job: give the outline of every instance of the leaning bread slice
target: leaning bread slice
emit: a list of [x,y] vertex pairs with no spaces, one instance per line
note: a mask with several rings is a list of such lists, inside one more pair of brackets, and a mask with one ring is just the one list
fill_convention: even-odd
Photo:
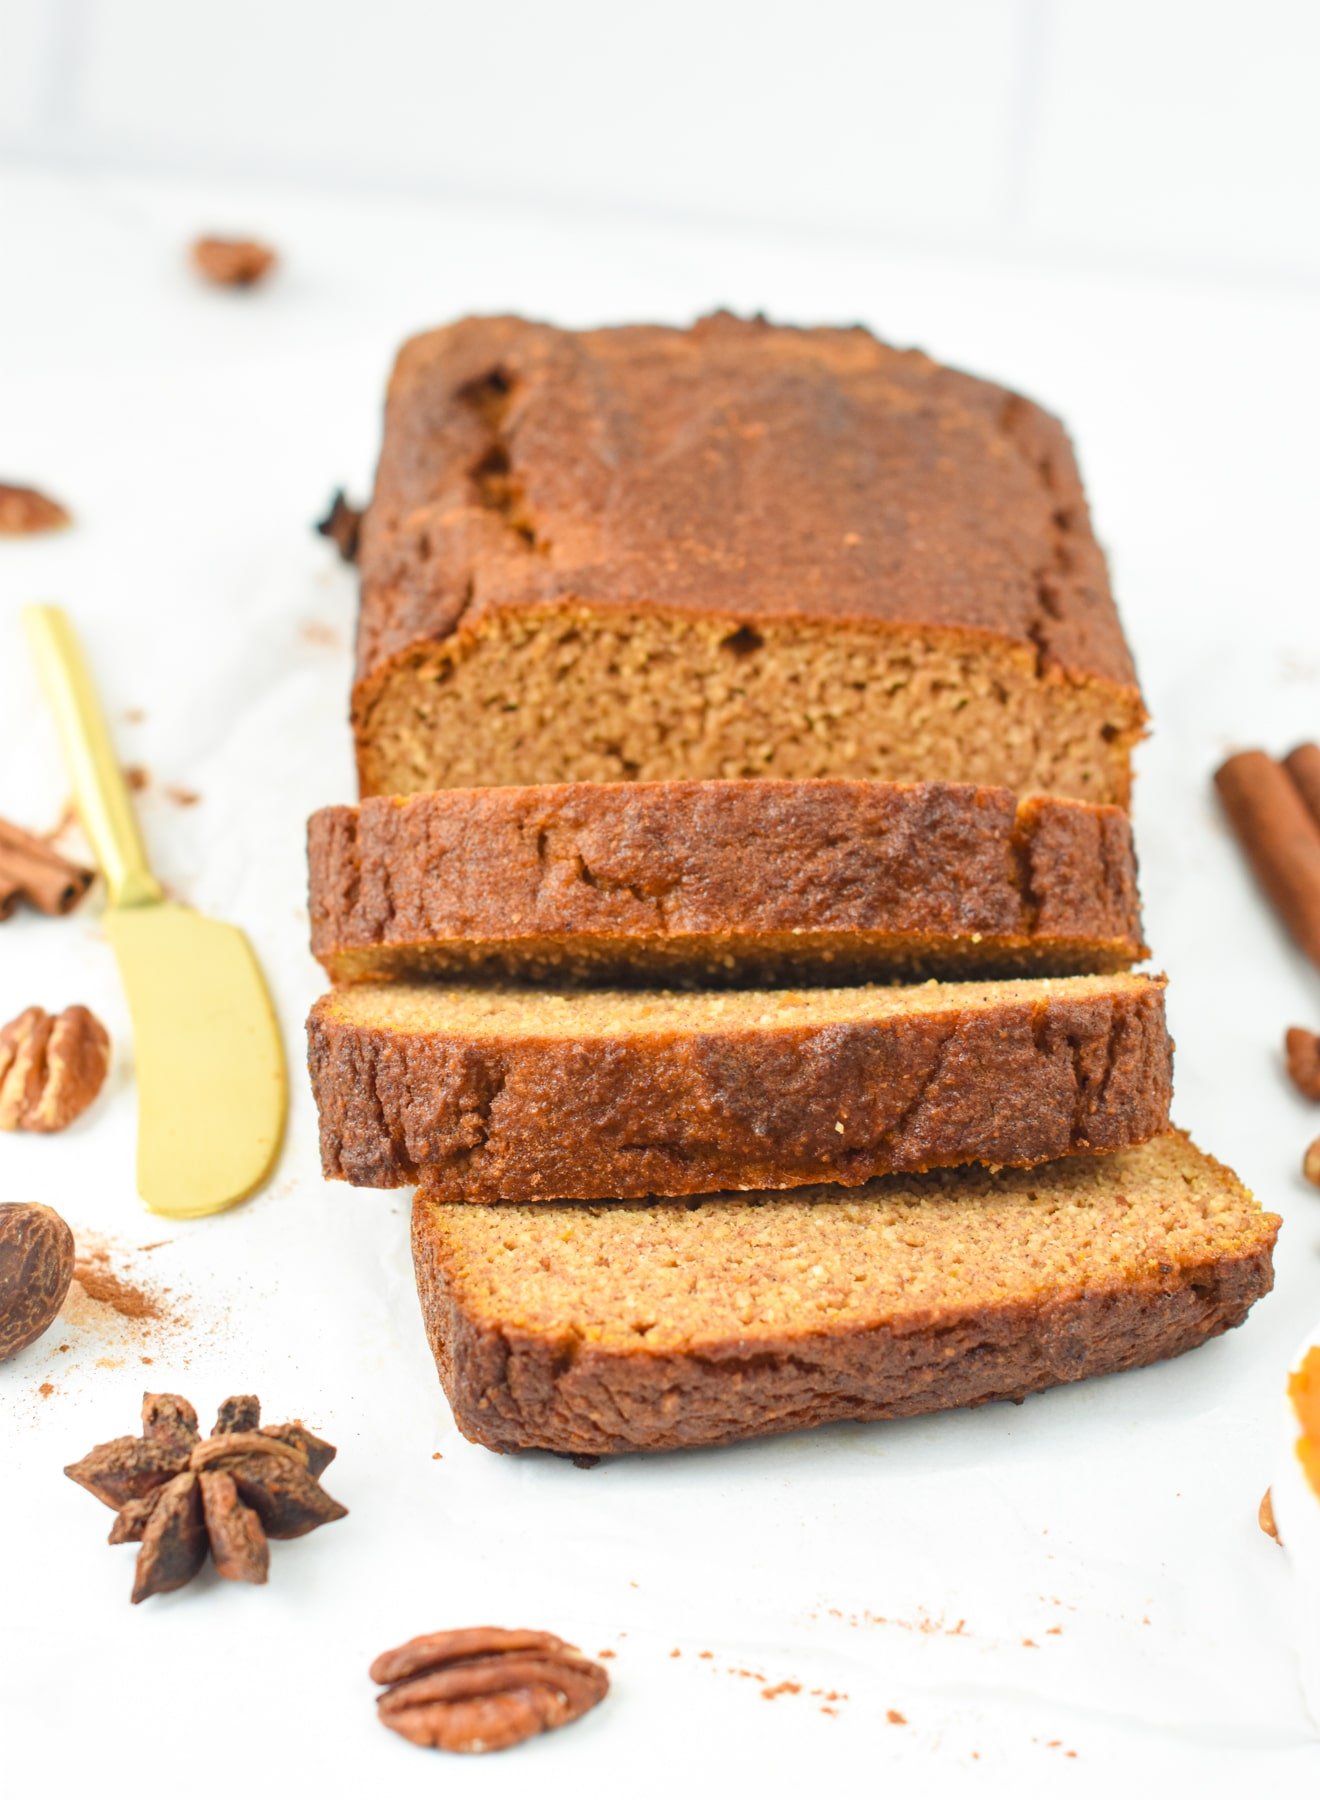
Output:
[[428,1172],[438,1195],[475,1201],[622,1198],[838,1182],[854,1186],[876,1175],[968,1162],[1024,1166],[1069,1153],[1124,1147],[1166,1129],[1171,1081],[1171,1048],[1164,1020],[1164,978],[1117,974],[1052,980],[717,992],[530,990],[516,987],[370,983],[339,988],[320,999],[309,1020],[310,1060],[325,1174],[365,1185],[396,1186]]
[[334,980],[398,978],[412,973],[737,985],[940,975],[966,977],[1097,972],[1127,967],[1144,957],[1130,823],[1122,809],[963,784],[769,779],[561,784],[540,787],[452,789],[323,809],[309,821],[312,949]]
[[1172,1131],[1137,1149],[997,1174],[970,1169],[877,1181],[851,1194],[832,1189],[641,1203],[483,1209],[416,1198],[413,1251],[425,1324],[457,1425],[467,1437],[498,1451],[538,1448],[579,1455],[709,1445],[843,1419],[871,1420],[1022,1397],[1055,1384],[1138,1366],[1183,1352],[1238,1324],[1271,1283],[1277,1217],[1263,1213],[1234,1175]]

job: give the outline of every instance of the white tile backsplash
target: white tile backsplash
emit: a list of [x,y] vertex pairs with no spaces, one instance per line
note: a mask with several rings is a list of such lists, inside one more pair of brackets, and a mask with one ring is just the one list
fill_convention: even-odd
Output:
[[0,152],[26,161],[301,182],[332,192],[397,191],[615,213],[909,240],[932,245],[1308,282],[1320,275],[1315,185],[1320,169],[1320,0],[765,0],[675,0],[639,7],[608,0],[505,0],[497,7],[425,0],[60,0],[4,0],[0,41]]
[[631,205],[662,212],[850,228],[978,232],[1001,213],[1023,0],[934,0],[902,9],[852,0],[820,0],[814,7],[766,0],[669,0],[665,6],[631,7],[614,0],[506,0],[497,8],[379,0],[366,9],[325,0],[229,0],[222,6],[163,0],[92,0],[80,109],[91,135],[109,148],[244,172],[269,167],[375,182],[587,205]]
[[1039,125],[1028,174],[1023,226],[1031,238],[1077,250],[1200,262],[1235,274],[1266,267],[1280,274],[1320,275],[1320,5],[1308,0],[1067,0],[1054,0],[1045,34]]
[[20,140],[39,131],[50,103],[59,22],[59,8],[48,0],[4,0],[0,12],[0,142]]

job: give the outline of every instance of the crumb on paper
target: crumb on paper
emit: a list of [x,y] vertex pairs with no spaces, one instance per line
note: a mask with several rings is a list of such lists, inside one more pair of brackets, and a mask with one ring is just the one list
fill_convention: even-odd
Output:
[[597,1652],[597,1656],[599,1660],[611,1660],[616,1658],[617,1654],[613,1649],[602,1649]]
[[167,785],[164,790],[167,797],[174,803],[182,807],[190,807],[200,803],[202,796],[197,791],[176,785]]
[[435,1461],[443,1460],[442,1453],[438,1451],[432,1453],[432,1460],[437,1460]]
[[887,1722],[893,1725],[906,1725],[908,1722],[906,1716],[900,1711],[894,1708],[889,1708],[886,1712],[886,1716]]
[[[837,1607],[825,1608],[825,1616],[847,1624],[851,1629],[863,1626],[878,1626],[918,1633],[922,1635],[938,1635],[956,1637],[971,1637],[963,1617],[951,1625],[944,1615],[932,1615],[919,1608],[915,1618],[903,1619],[879,1614],[867,1609],[850,1614]],[[819,1613],[812,1613],[807,1616],[813,1620],[819,1617]]]
[[43,1399],[48,1398],[57,1391],[53,1383],[45,1381],[38,1387],[38,1392]]
[[344,490],[339,488],[333,495],[328,512],[315,526],[317,533],[334,543],[342,560],[349,564],[357,562],[360,545],[360,530],[365,509],[350,502]]
[[147,717],[145,709],[138,707],[131,707],[123,711],[120,716],[123,723],[135,726],[144,723]]
[[299,635],[303,642],[316,648],[339,649],[342,643],[340,633],[332,626],[316,620],[306,620],[299,626]]
[[145,791],[150,785],[151,778],[148,770],[140,764],[127,765],[123,770],[123,774],[126,784],[131,792],[138,793]]
[[767,1685],[761,1689],[761,1697],[766,1700],[773,1700],[784,1694],[800,1694],[802,1690],[800,1683],[786,1680],[773,1685]]

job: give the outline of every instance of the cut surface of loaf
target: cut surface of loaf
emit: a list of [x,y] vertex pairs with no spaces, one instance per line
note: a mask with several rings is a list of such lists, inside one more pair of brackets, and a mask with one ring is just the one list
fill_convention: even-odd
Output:
[[622,1197],[797,1186],[825,1179],[855,1185],[877,1174],[965,1162],[1024,1165],[1089,1149],[1113,1149],[1153,1136],[1167,1126],[1171,1074],[1163,978],[1114,974],[1039,980],[834,989],[701,991],[627,990],[555,991],[504,986],[367,983],[335,989],[316,1003],[309,1021],[309,1064],[319,1112],[324,1173],[363,1185],[390,1186],[427,1176],[444,1197],[477,1201]]
[[1124,969],[1144,956],[1130,822],[1123,810],[963,784],[756,780],[451,789],[322,809],[309,821],[309,892],[313,951],[335,980],[382,979],[415,973],[595,981],[744,984],[871,979],[881,976],[1056,974]]
[[717,314],[686,330],[644,326],[571,333],[510,317],[468,319],[405,344],[391,379],[379,475],[362,530],[362,603],[353,714],[363,795],[460,786],[764,776],[959,780],[1124,804],[1144,712],[1071,447],[1061,424],[1028,400],[852,329],[798,330]]
[[1239,1323],[1270,1286],[1277,1217],[1263,1213],[1234,1175],[1173,1131],[1137,1149],[997,1174],[967,1169],[878,1181],[855,1193],[820,1187],[789,1196],[737,1195],[685,1201],[483,1209],[416,1198],[412,1243],[422,1310],[440,1374],[460,1431],[492,1449],[594,1454],[715,1444],[843,1419],[876,1420],[1024,1396],[1041,1388],[1172,1357]]

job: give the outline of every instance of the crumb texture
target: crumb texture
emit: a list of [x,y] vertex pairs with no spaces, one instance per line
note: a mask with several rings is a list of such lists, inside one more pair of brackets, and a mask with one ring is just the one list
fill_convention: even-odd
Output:
[[1071,448],[1060,424],[1027,400],[854,330],[791,330],[717,314],[686,332],[650,326],[572,333],[509,318],[469,319],[406,344],[392,376],[380,470],[362,533],[363,594],[354,713],[363,794],[408,793],[442,786],[757,776],[967,780],[1125,804],[1131,751],[1145,717]]
[[1144,956],[1130,824],[1122,809],[1038,797],[1020,801],[1007,790],[954,784],[763,780],[458,789],[323,809],[308,827],[313,950],[335,980],[377,979],[417,972],[586,980],[720,983],[863,980],[876,976],[1056,974],[1124,968]]
[[827,1179],[854,1186],[877,1174],[975,1161],[1024,1165],[1089,1149],[1116,1149],[1166,1128],[1172,1069],[1161,978],[1118,974],[1045,980],[797,990],[569,992],[480,985],[366,983],[335,990],[318,1001],[309,1021],[309,1056],[325,1173],[364,1185],[399,1185],[426,1173],[446,1197],[482,1201],[690,1194],[725,1188],[790,1187]]
[[1235,1176],[1172,1131],[1139,1148],[999,1174],[967,1169],[878,1181],[844,1197],[835,1188],[638,1203],[487,1209],[416,1199],[412,1238],[422,1308],[442,1381],[464,1435],[497,1450],[540,1448],[579,1454],[674,1448],[787,1431],[831,1420],[896,1417],[1004,1398],[1178,1354],[1237,1324],[1271,1284],[1277,1217],[1263,1213]]

